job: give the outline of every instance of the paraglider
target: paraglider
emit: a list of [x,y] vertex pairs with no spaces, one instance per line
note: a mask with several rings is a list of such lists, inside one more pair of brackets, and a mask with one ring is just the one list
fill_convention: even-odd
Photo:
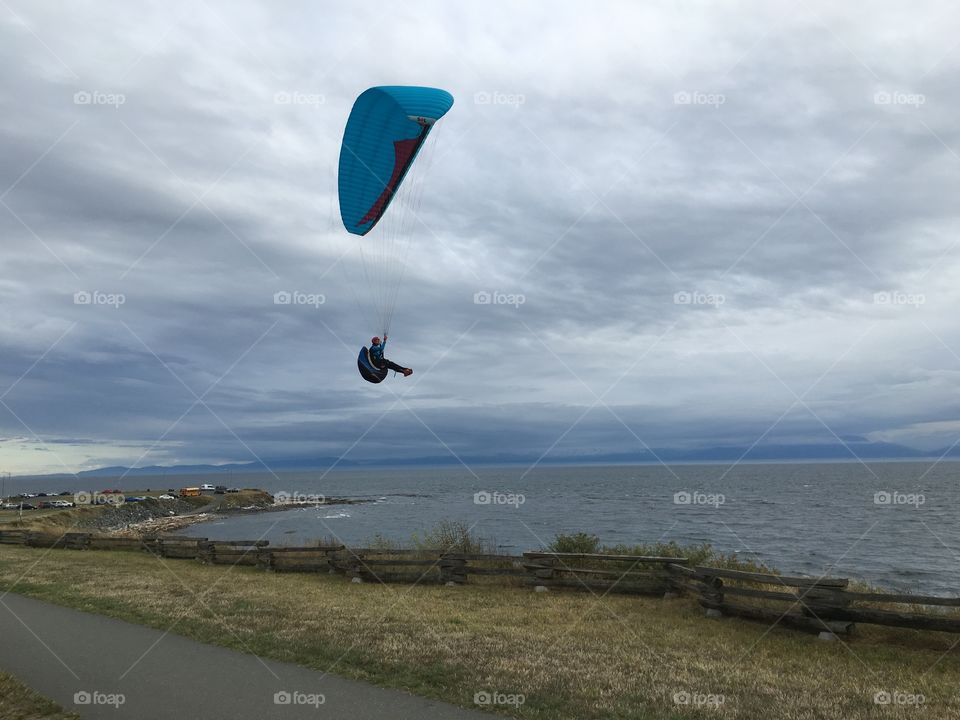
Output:
[[381,383],[391,369],[409,376],[413,371],[383,358],[383,351],[397,300],[422,189],[420,179],[411,182],[410,173],[437,121],[444,116],[453,104],[453,96],[441,89],[409,86],[383,86],[368,89],[356,99],[346,124],[339,160],[338,189],[341,218],[346,231],[357,236],[365,280],[364,293],[374,307],[377,330],[383,337],[383,344],[375,336],[370,348],[363,347],[358,358],[358,370],[364,379],[373,383]]
[[385,334],[382,343],[379,337],[375,336],[371,339],[371,345],[369,349],[363,348],[358,359],[358,368],[362,377],[372,383],[378,383],[385,379],[389,370],[402,373],[405,378],[412,374],[413,370],[399,365],[384,357],[384,349],[387,339]]

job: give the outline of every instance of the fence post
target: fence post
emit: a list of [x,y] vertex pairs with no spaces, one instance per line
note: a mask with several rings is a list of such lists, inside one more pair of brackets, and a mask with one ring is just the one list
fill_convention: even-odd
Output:
[[461,585],[466,583],[467,567],[467,562],[465,558],[461,556],[451,555],[442,555],[440,561],[439,566],[441,583],[449,586],[456,585]]
[[723,588],[723,582],[720,578],[712,577],[707,578],[701,590],[701,598],[707,606],[705,613],[706,617],[715,618],[722,617],[721,607],[724,601]]
[[554,580],[556,576],[558,561],[554,556],[549,558],[538,558],[536,562],[549,567],[527,568],[533,574],[534,592],[546,592],[549,588],[550,581]]

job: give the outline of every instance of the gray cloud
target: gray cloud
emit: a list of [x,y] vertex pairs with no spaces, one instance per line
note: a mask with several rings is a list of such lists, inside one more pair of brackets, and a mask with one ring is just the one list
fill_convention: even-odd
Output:
[[[935,448],[955,442],[960,336],[956,328],[956,191],[960,163],[955,84],[958,57],[947,3],[875,3],[868,14],[824,3],[697,11],[627,3],[459,7],[437,2],[404,7],[308,5],[282,12],[261,3],[72,5],[70,10],[16,1],[0,12],[0,230],[4,239],[0,373],[0,449],[6,466],[19,473],[122,463],[213,462],[348,455],[358,458],[616,453],[644,448],[834,442],[837,435]],[[440,127],[393,328],[390,354],[418,371],[413,378],[368,387],[353,369],[357,349],[373,333],[356,243],[340,226],[335,197],[339,141],[353,97],[368,86],[391,82],[448,87],[458,102]],[[282,290],[323,294],[319,307],[275,305],[272,296]],[[520,307],[474,304],[478,291],[523,294]],[[119,306],[74,304],[81,291],[124,296]]]

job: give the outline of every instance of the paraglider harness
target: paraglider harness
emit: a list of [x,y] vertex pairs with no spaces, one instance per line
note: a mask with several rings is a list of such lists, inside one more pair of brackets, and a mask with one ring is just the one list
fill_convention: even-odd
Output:
[[381,344],[381,348],[378,359],[372,351],[371,353],[372,348],[363,347],[358,358],[358,368],[362,377],[369,382],[374,383],[380,383],[386,378],[390,369],[396,373],[401,371],[405,375],[410,374],[409,370],[387,359],[382,355],[385,342]]
[[362,377],[369,382],[377,384],[383,381],[387,376],[390,368],[385,364],[381,367],[375,363],[370,355],[368,348],[365,346],[361,348],[358,358],[358,368]]

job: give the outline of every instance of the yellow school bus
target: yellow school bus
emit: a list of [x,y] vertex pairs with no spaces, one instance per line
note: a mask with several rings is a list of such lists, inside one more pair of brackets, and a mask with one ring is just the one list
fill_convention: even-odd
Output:
[[201,496],[201,491],[199,487],[186,487],[181,489],[178,491],[180,496],[181,497]]

